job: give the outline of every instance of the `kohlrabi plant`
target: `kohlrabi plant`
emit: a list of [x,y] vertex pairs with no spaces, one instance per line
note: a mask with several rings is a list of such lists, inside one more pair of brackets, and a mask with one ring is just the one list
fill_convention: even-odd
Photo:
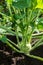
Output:
[[[41,45],[43,45],[43,16],[39,16],[42,15],[43,15],[43,0],[5,0],[4,3],[5,4],[0,4],[0,40],[4,43],[11,47],[14,51],[21,53],[23,53],[28,56],[39,60],[43,61],[43,58],[36,56],[30,54],[31,51],[35,49]],[[14,43],[14,42],[7,38],[7,35],[11,35],[14,36],[15,35],[17,39],[17,44]],[[21,40],[20,42],[19,38],[20,36]],[[33,39],[33,43],[32,41]]]

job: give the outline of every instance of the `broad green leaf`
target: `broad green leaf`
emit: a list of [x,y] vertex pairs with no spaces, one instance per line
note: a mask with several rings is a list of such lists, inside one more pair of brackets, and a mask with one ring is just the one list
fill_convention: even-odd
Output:
[[13,6],[16,8],[20,8],[21,9],[29,7],[30,9],[36,6],[36,2],[38,1],[34,0],[36,1],[32,0],[20,0],[16,2],[13,2]]
[[37,4],[36,8],[40,8],[43,9],[43,0],[37,0]]
[[39,31],[43,31],[43,25],[41,24],[42,25],[38,25],[38,29]]
[[13,2],[13,6],[16,8],[21,8],[19,9],[23,8],[21,9],[28,7],[28,5],[25,0],[21,0],[23,1]]
[[43,16],[42,18],[38,18],[38,23],[37,28],[40,30],[38,31],[43,31]]
[[4,43],[8,42],[7,41],[7,40],[6,36],[2,35],[1,34],[0,40]]

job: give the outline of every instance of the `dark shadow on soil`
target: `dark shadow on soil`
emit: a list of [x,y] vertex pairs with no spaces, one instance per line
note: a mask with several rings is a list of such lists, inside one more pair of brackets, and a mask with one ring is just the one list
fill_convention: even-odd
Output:
[[0,65],[9,65],[13,64],[13,62],[10,56],[7,55],[2,52],[0,52]]

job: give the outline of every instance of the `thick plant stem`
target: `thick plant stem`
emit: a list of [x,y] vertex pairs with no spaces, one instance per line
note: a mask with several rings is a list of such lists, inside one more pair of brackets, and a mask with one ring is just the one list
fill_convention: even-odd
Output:
[[15,51],[21,53],[21,51],[17,49],[11,44],[8,42],[5,43]]
[[43,58],[42,58],[38,56],[27,54],[29,55],[26,55],[30,57],[38,60],[43,61]]
[[12,17],[12,12],[10,6],[7,8],[9,8],[9,12]]
[[20,48],[16,45],[18,44],[16,44],[9,39],[7,39],[8,41],[18,48]]
[[11,9],[10,4],[7,3],[7,6],[10,14],[12,17],[12,13]]

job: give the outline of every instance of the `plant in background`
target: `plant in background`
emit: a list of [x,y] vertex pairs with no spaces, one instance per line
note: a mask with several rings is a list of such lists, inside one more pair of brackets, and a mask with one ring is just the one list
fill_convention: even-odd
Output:
[[[3,8],[3,5],[0,5],[1,9],[0,7],[0,40],[4,43],[11,47],[14,51],[21,53],[23,53],[28,56],[34,58],[38,59],[39,60],[43,61],[43,58],[36,56],[30,54],[30,52],[36,48],[41,45],[43,45],[43,17],[39,17],[42,13],[43,15],[43,6],[42,4],[42,9],[39,5],[42,3],[43,5],[43,1],[40,2],[40,0],[5,0],[4,2],[5,4]],[[14,36],[15,35],[17,39],[17,44],[16,44],[12,41],[9,39],[8,39],[6,35],[10,35]],[[19,36],[22,40],[20,42],[19,40]],[[32,41],[34,38],[35,40],[32,42]]]

